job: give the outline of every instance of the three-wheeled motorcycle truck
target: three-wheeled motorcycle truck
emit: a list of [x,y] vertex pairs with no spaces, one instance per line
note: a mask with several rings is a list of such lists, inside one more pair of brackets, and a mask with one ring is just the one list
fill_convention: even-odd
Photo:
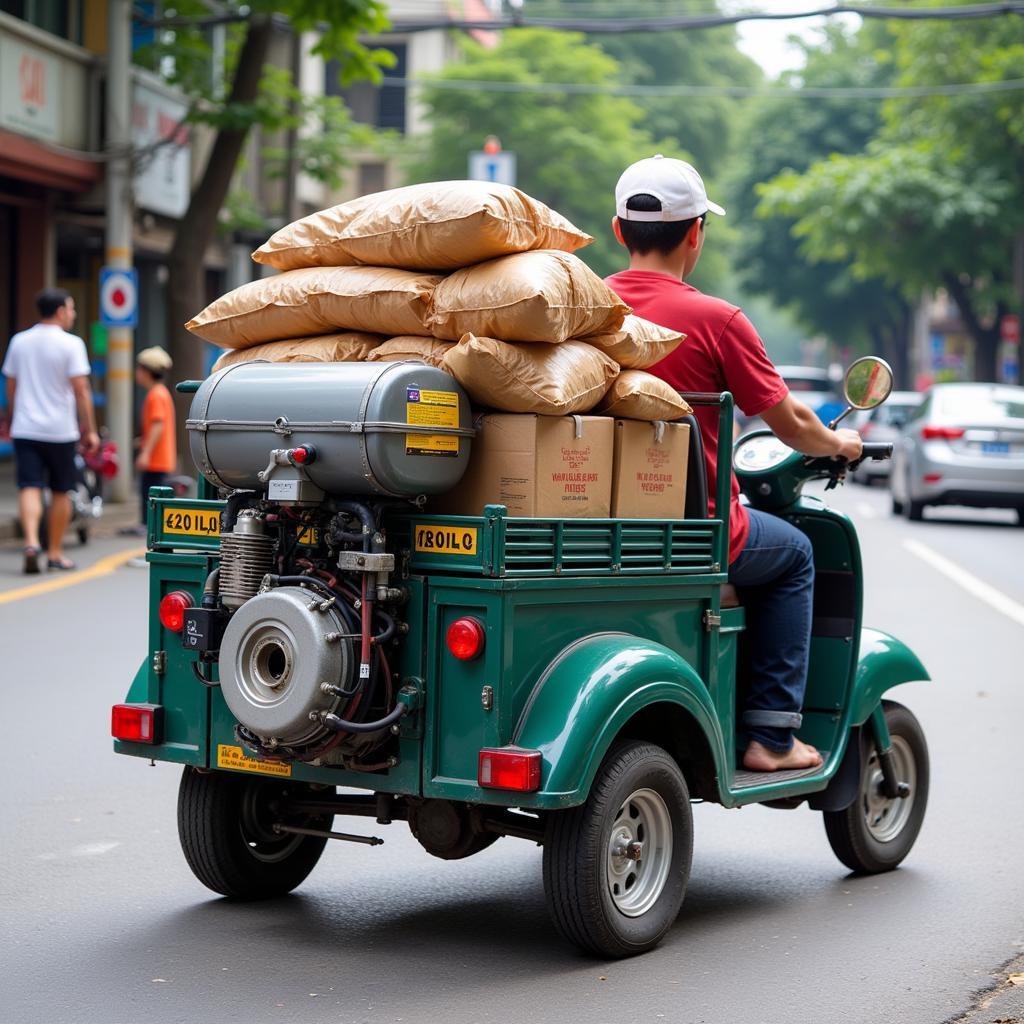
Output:
[[[329,839],[375,845],[382,839],[334,831],[334,816],[366,816],[381,825],[404,820],[425,850],[446,860],[470,856],[508,835],[542,844],[544,887],[555,926],[571,942],[602,957],[626,956],[653,948],[675,921],[687,887],[693,839],[691,801],[795,807],[804,801],[823,814],[827,838],[842,863],[857,873],[890,870],[905,858],[921,828],[928,792],[928,753],[922,731],[910,711],[882,697],[891,686],[929,677],[917,657],[896,639],[862,625],[862,564],[852,521],[801,489],[808,479],[840,480],[848,467],[837,459],[804,457],[762,430],[740,439],[732,453],[732,399],[728,393],[686,395],[690,403],[719,409],[715,514],[709,517],[700,432],[693,426],[685,518],[665,520],[515,518],[494,504],[471,516],[431,514],[430,496],[452,489],[464,471],[473,432],[467,399],[450,375],[421,363],[275,364],[255,362],[230,367],[181,389],[194,391],[188,427],[193,458],[202,475],[200,498],[188,501],[156,487],[149,496],[150,621],[148,655],[112,719],[117,752],[183,765],[177,823],[185,857],[198,879],[215,892],[242,900],[284,895],[310,874]],[[811,538],[816,568],[813,635],[801,738],[820,749],[825,762],[816,769],[759,774],[737,767],[746,743],[739,724],[745,694],[744,609],[726,584],[729,498],[733,466],[749,503],[784,517]],[[869,359],[850,367],[847,398],[857,408],[878,404],[892,386],[883,362]],[[887,458],[889,446],[865,445],[865,457]]]

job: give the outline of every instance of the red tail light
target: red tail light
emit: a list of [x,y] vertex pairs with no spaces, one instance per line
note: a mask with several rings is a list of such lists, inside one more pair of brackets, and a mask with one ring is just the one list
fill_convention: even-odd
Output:
[[942,478],[942,474],[938,473],[927,473],[929,474],[924,474],[922,478],[924,483],[933,484],[940,482]]
[[162,706],[147,704],[117,704],[112,707],[111,733],[114,738],[125,741],[152,744],[161,743]]
[[456,658],[464,661],[473,660],[481,654],[485,645],[485,631],[483,626],[477,619],[470,617],[463,617],[454,621],[448,628],[446,636],[446,644],[451,654]]
[[481,787],[526,792],[535,792],[540,788],[542,759],[540,751],[511,748],[485,748],[480,751],[478,765],[478,782]]
[[932,426],[925,426],[922,430],[922,438],[926,440],[936,439],[951,440],[962,438],[965,432],[963,428]]
[[191,596],[186,592],[178,590],[169,593],[161,600],[158,611],[160,623],[165,629],[175,632],[181,632],[183,628],[185,611],[194,605]]

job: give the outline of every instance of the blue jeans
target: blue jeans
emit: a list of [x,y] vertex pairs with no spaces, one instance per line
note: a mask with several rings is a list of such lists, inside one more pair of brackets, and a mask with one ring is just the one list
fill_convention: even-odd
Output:
[[749,508],[750,532],[744,548],[729,568],[729,580],[740,592],[747,613],[747,629],[751,642],[751,680],[748,701],[741,720],[749,737],[776,752],[786,752],[792,745],[792,732],[801,725],[801,710],[806,687],[813,606],[814,565],[811,545],[805,534],[778,517]]

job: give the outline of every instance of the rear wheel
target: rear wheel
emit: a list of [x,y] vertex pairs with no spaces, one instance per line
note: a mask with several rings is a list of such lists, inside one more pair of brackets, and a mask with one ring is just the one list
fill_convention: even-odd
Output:
[[891,513],[895,516],[901,516],[904,512],[904,503],[898,500],[895,495],[891,495]]
[[544,881],[548,905],[556,927],[566,939],[587,951],[603,957],[627,957],[653,948],[673,924],[684,898],[692,857],[692,818],[686,782],[676,762],[660,746],[632,740],[613,747],[598,770],[586,804],[549,815],[544,850]]
[[[286,801],[306,788],[302,783],[216,771],[203,774],[186,766],[179,786],[178,825],[180,842],[188,864],[198,879],[216,893],[241,899],[264,899],[282,895],[299,886],[316,864],[327,841],[322,837],[275,832],[274,825],[284,821]],[[330,827],[333,815],[288,820],[289,824],[325,830]]]
[[888,798],[882,790],[882,773],[876,749],[862,764],[859,793],[854,802],[843,811],[823,812],[824,825],[829,842],[838,859],[855,873],[878,873],[894,869],[907,856],[916,839],[924,819],[929,791],[929,760],[926,739],[916,718],[906,707],[894,702],[882,701],[892,744],[893,763],[898,781],[908,783],[910,794],[903,798]]
[[923,513],[925,506],[924,502],[909,499],[905,506],[905,513],[909,521],[918,522],[923,520]]

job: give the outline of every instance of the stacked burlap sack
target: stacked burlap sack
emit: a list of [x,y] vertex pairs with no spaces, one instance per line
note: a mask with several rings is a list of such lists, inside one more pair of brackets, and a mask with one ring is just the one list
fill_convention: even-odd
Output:
[[420,359],[451,372],[475,404],[510,412],[562,415],[594,411],[616,417],[656,420],[678,418],[690,409],[670,386],[643,371],[673,351],[684,337],[631,315],[629,309],[573,252],[593,240],[558,213],[514,188],[485,182],[459,181],[415,185],[367,196],[306,217],[279,230],[252,257],[280,273],[246,284],[217,299],[186,325],[191,332],[228,350],[214,368],[257,359],[277,361],[343,361]]

